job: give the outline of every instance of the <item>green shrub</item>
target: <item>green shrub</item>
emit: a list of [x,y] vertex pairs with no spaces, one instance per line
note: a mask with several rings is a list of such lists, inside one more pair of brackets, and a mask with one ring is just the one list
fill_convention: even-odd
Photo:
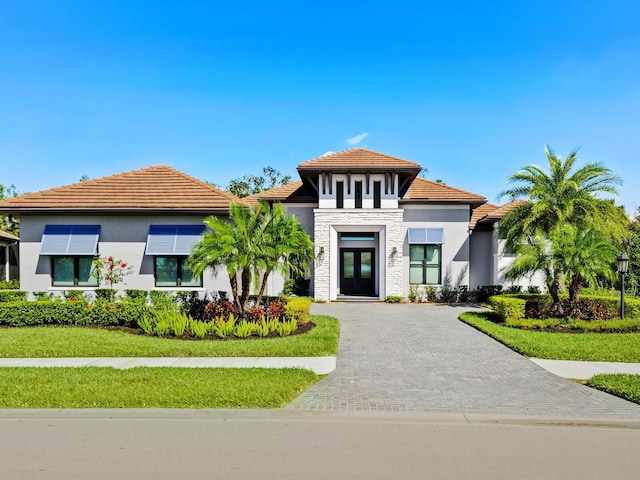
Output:
[[448,285],[444,285],[440,291],[440,298],[443,303],[453,303],[457,301],[458,292],[456,288]]
[[143,303],[147,303],[148,292],[147,290],[135,289],[126,289],[125,291],[126,295],[126,299],[136,302]]
[[287,321],[277,321],[276,330],[278,335],[282,337],[284,336],[288,336],[292,333],[297,329],[297,321],[294,319]]
[[502,285],[486,285],[477,288],[472,292],[473,298],[474,296],[476,302],[483,303],[487,302],[491,296],[499,295],[502,290]]
[[27,299],[27,292],[19,290],[7,289],[9,290],[0,290],[0,302],[5,302],[26,301]]
[[157,290],[150,290],[149,294],[153,307],[163,309],[171,308],[176,305],[174,301],[174,296],[171,292],[167,291]]
[[33,295],[35,300],[37,301],[46,300],[53,300],[55,297],[55,295],[52,291],[51,293],[43,291],[36,291],[31,293]]
[[310,315],[311,299],[304,297],[295,297],[288,301],[285,307],[285,311],[288,318],[297,322],[301,324],[305,324],[310,320]]
[[504,321],[521,319],[525,317],[525,310],[526,300],[519,298],[502,295],[496,295],[489,298],[489,304],[500,317]]
[[386,299],[386,303],[400,303],[405,299],[401,296],[393,295],[389,295]]
[[5,325],[15,327],[41,325],[64,324],[81,325],[87,323],[87,305],[81,302],[70,302],[32,301],[17,301],[15,302],[0,303],[0,325]]
[[428,302],[432,303],[436,301],[438,296],[438,293],[435,287],[430,285],[428,285],[424,287],[424,299]]
[[418,285],[410,285],[409,288],[408,298],[410,302],[415,303],[420,302],[422,298],[422,293],[421,295],[420,289]]
[[97,301],[86,306],[87,314],[87,323],[108,326],[122,326],[134,328],[138,327],[138,321],[144,317],[151,315],[152,309],[146,305],[130,302],[117,302]]
[[96,288],[94,291],[96,298],[96,300],[101,301],[114,302],[116,299],[116,291],[112,289],[106,288]]
[[6,280],[0,281],[0,290],[16,290],[20,288],[20,284],[19,280]]

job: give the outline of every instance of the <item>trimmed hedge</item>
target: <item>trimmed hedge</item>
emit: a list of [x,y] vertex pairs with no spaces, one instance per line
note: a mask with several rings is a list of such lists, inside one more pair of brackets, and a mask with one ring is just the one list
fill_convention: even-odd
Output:
[[9,289],[7,290],[0,290],[0,302],[27,301],[27,292],[13,289]]
[[138,320],[151,314],[151,308],[137,303],[125,302],[110,304],[106,302],[97,302],[90,304],[81,301],[73,302],[45,301],[18,301],[0,304],[0,325],[16,327],[40,325],[87,325],[94,324],[101,325],[137,327]]
[[[504,321],[526,318],[525,311],[526,300],[538,302],[542,305],[550,304],[552,300],[550,296],[545,294],[523,294],[509,295],[505,294],[493,296],[489,299],[489,304],[500,317]],[[580,299],[589,300],[600,305],[615,316],[619,312],[620,302],[619,296],[605,296],[581,295]],[[632,298],[625,298],[625,317],[634,318],[640,318],[640,299],[631,297]]]
[[503,321],[512,320],[517,320],[525,317],[525,310],[526,300],[509,295],[497,295],[489,298],[489,304],[500,317]]
[[310,308],[312,302],[310,298],[304,297],[296,297],[288,300],[284,310],[290,319],[295,319],[298,323],[305,324],[310,320]]

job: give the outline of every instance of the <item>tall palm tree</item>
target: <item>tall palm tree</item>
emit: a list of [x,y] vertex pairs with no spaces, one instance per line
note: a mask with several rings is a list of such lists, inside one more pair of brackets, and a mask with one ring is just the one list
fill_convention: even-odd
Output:
[[[200,242],[195,246],[187,261],[188,268],[196,275],[202,274],[209,266],[214,269],[222,267],[226,269],[231,286],[234,302],[242,314],[246,310],[251,287],[262,276],[258,304],[262,298],[269,275],[276,270],[285,271],[288,267],[302,271],[308,271],[308,263],[313,254],[313,247],[309,237],[294,217],[287,214],[284,206],[277,204],[272,207],[262,201],[255,209],[234,202],[230,207],[230,216],[228,220],[213,216],[207,218],[203,221],[207,227]],[[291,262],[295,258],[298,262]]]
[[558,227],[568,222],[577,225],[593,224],[598,228],[606,228],[617,239],[623,238],[627,230],[624,222],[613,202],[601,199],[597,196],[602,193],[618,194],[616,186],[621,184],[621,180],[610,169],[599,163],[589,163],[580,168],[575,168],[578,158],[577,151],[572,151],[564,161],[545,145],[545,152],[549,165],[548,172],[535,165],[528,165],[508,178],[508,183],[516,185],[501,193],[499,197],[526,198],[529,202],[521,205],[505,216],[500,225],[500,233],[511,245],[534,234],[537,229],[549,235]]
[[214,216],[207,217],[204,222],[207,227],[200,242],[195,246],[186,262],[188,267],[195,275],[200,275],[209,267],[214,268],[225,267],[229,278],[234,302],[243,313],[245,310],[250,292],[251,280],[259,269],[265,268],[264,256],[263,251],[265,246],[262,240],[265,225],[258,214],[245,205],[232,203],[230,207],[230,221]]
[[265,218],[266,226],[263,237],[265,248],[263,252],[265,267],[262,273],[262,278],[257,303],[260,304],[263,295],[270,275],[273,271],[279,271],[283,273],[291,273],[304,274],[309,272],[309,263],[313,257],[313,243],[296,218],[288,214],[284,206],[278,203],[271,206],[265,202],[261,202],[257,208]]
[[[549,147],[545,145],[545,152],[549,165],[548,172],[533,164],[508,177],[508,181],[513,187],[501,193],[500,197],[509,196],[513,198],[526,197],[529,201],[516,207],[501,220],[499,228],[499,235],[507,240],[507,244],[515,248],[520,243],[526,243],[528,238],[540,232],[550,240],[558,230],[569,224],[585,229],[605,230],[618,244],[628,233],[628,219],[622,210],[612,201],[599,198],[600,193],[617,194],[616,186],[621,184],[621,180],[610,169],[599,163],[590,163],[576,169],[577,151],[572,151],[565,160],[553,153]],[[552,271],[554,280],[547,279],[550,293],[556,292],[564,288],[564,268],[562,262],[557,262]],[[559,303],[557,295],[553,303]]]

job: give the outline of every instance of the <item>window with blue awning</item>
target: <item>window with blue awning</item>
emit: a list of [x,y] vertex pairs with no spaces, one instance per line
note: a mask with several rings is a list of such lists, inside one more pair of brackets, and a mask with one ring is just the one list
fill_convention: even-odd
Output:
[[59,256],[93,256],[97,255],[98,240],[100,233],[100,225],[46,225],[43,234],[41,242],[40,255]]
[[154,256],[177,255],[189,255],[194,247],[200,240],[203,232],[205,228],[204,225],[151,225],[149,229],[145,250],[145,254]]

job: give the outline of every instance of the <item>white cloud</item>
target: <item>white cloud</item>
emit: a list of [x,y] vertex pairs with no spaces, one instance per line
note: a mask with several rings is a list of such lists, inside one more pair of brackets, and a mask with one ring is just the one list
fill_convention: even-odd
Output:
[[366,133],[363,133],[347,139],[346,141],[350,146],[354,146],[358,144],[365,138],[370,135],[369,134],[368,132],[364,132]]
[[322,157],[334,154],[335,152],[336,154],[336,152],[329,150],[331,151],[328,151],[322,155]]

